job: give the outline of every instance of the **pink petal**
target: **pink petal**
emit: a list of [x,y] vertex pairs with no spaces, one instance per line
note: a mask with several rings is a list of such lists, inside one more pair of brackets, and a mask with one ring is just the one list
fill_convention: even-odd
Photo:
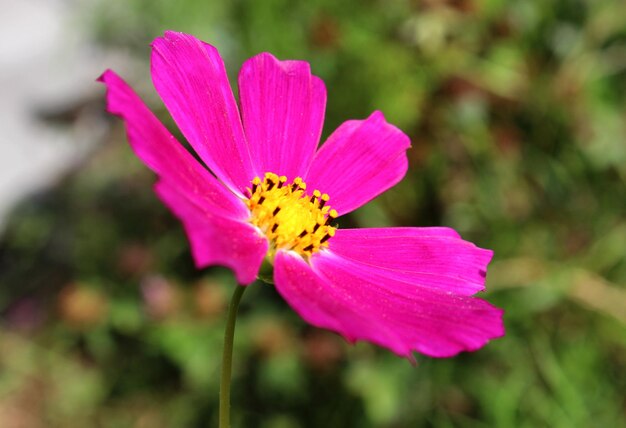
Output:
[[278,252],[274,260],[274,279],[277,290],[296,312],[306,321],[315,326],[332,330],[342,334],[348,341],[353,342],[358,339],[362,339],[385,346],[402,349],[402,341],[394,332],[366,313],[362,312],[352,304],[350,295],[345,293],[344,287],[329,282],[314,272],[309,265],[299,256],[292,252]]
[[291,180],[307,171],[319,141],[323,123],[326,99],[326,91],[323,82],[318,78],[311,75],[309,63],[301,61],[280,61],[268,53],[262,53],[251,58],[244,63],[239,75],[240,101],[244,127],[252,158],[258,172],[272,172],[286,176]]
[[406,150],[411,146],[408,137],[397,128],[387,123],[382,113],[376,111],[365,120],[353,120],[345,122],[330,136],[315,156],[305,181],[309,190],[317,189],[330,195],[330,204],[340,215],[353,210],[374,198],[400,181],[406,172],[408,165]]
[[243,220],[250,215],[244,203],[222,185],[182,147],[179,143],[154,115],[126,82],[111,70],[107,70],[99,79],[107,88],[106,98],[108,111],[124,120],[130,145],[140,159],[164,180],[181,191],[193,196],[204,209],[218,215]]
[[182,222],[190,242],[192,253],[197,267],[200,268],[216,264],[225,266],[233,270],[237,279],[240,284],[246,285],[254,281],[268,249],[268,242],[251,224],[215,215],[199,206],[164,182],[160,182],[155,185],[155,190],[157,194]]
[[336,331],[349,339],[366,340],[388,348],[398,355],[410,358],[413,350],[434,357],[450,357],[462,351],[471,351],[480,348],[489,340],[503,335],[502,311],[483,300],[421,287],[388,278],[384,270],[374,274],[369,270],[364,272],[359,265],[327,251],[322,251],[313,256],[310,266],[296,255],[281,253],[275,258],[275,280],[278,291],[299,314],[310,324]]
[[177,124],[194,149],[215,175],[233,191],[242,195],[252,179],[258,174],[253,168],[235,100],[228,79],[222,59],[215,48],[202,42],[190,35],[167,31],[164,36],[154,39],[151,66],[154,85]]
[[484,290],[484,286],[487,266],[493,255],[492,251],[479,248],[469,242],[462,240],[454,230],[441,227],[427,228],[390,228],[368,229],[338,229],[335,235],[329,242],[329,249],[334,253],[359,264],[360,269],[374,269],[395,280],[408,282],[418,286],[468,296]]

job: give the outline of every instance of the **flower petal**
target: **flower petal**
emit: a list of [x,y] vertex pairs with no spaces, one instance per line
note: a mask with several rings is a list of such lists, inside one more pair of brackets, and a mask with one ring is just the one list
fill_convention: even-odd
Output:
[[213,214],[205,210],[192,199],[186,197],[164,182],[160,182],[155,185],[155,191],[160,198],[174,213],[181,221],[189,239],[193,257],[198,268],[216,264],[225,266],[233,270],[239,283],[245,285],[249,284],[255,280],[262,262],[268,250],[268,241],[249,223],[230,219]]
[[418,286],[389,277],[385,272],[372,269],[362,269],[362,265],[343,258],[329,251],[318,253],[312,260],[313,269],[322,277],[349,296],[354,310],[368,314],[373,319],[385,325],[401,337],[403,344],[402,348],[390,348],[400,355],[407,355],[412,349],[434,357],[447,357],[455,355],[461,351],[471,351],[480,348],[489,340],[503,335],[502,311],[483,300]]
[[502,311],[483,300],[419,287],[389,278],[383,275],[362,271],[359,265],[328,251],[322,251],[313,256],[310,266],[296,255],[279,252],[275,260],[275,280],[278,291],[305,320],[314,325],[335,330],[349,339],[363,339],[388,348],[398,355],[410,358],[413,350],[434,357],[449,357],[463,351],[477,350],[489,340],[503,335]]
[[315,326],[332,330],[341,334],[350,342],[361,339],[396,349],[402,349],[402,341],[394,332],[354,306],[351,301],[351,296],[347,294],[341,285],[336,285],[327,281],[312,270],[310,266],[299,256],[292,252],[279,251],[276,255],[274,262],[274,278],[276,288],[281,295],[304,320]]
[[262,53],[251,58],[244,63],[239,75],[240,103],[245,132],[249,145],[251,156],[258,172],[272,172],[286,176],[291,180],[307,171],[319,141],[323,123],[326,100],[326,90],[322,81],[311,74],[309,63],[302,61],[280,61],[268,53]]
[[462,240],[453,229],[441,227],[429,227],[425,228],[406,228],[338,229],[335,235],[329,242],[329,249],[334,253],[359,264],[360,269],[373,269],[390,278],[411,283],[417,286],[468,296],[484,290],[484,286],[487,266],[493,255],[492,251],[480,248],[469,242]]
[[305,180],[308,189],[317,189],[330,195],[330,204],[340,215],[351,211],[374,198],[400,181],[405,174],[408,167],[406,151],[411,145],[407,136],[397,128],[387,123],[381,112],[375,112],[365,120],[353,120],[345,122],[328,138],[314,158],[310,169]]
[[252,179],[258,174],[253,168],[235,100],[228,79],[223,62],[217,50],[190,35],[167,31],[164,36],[154,39],[151,66],[154,85],[169,111],[183,133],[200,157],[217,177],[234,192],[242,195]]
[[230,192],[187,152],[147,107],[127,83],[111,70],[107,70],[98,80],[104,83],[107,88],[106,98],[108,111],[122,118],[125,124],[130,145],[139,158],[165,181],[182,192],[193,194],[199,204],[206,210],[218,215],[243,220],[249,216],[249,211],[240,199]]

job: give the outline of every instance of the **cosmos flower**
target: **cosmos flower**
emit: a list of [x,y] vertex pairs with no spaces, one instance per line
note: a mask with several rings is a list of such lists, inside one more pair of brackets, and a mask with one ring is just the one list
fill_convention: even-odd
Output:
[[335,218],[356,209],[399,182],[407,171],[408,137],[376,111],[364,120],[349,120],[338,127],[318,150],[327,97],[324,83],[310,72],[309,64],[302,61],[280,61],[267,52],[246,60],[238,76],[239,107],[230,86],[222,59],[215,48],[183,33],[167,32],[152,43],[151,72],[155,87],[179,128],[203,164],[196,160],[167,130],[126,83],[112,71],[106,71],[99,79],[106,84],[108,111],[124,119],[130,144],[139,158],[158,175],[156,194],[183,223],[197,268],[220,264],[233,270],[240,285],[253,283],[265,257],[273,264],[275,288],[304,321],[339,333],[349,341],[364,340],[387,348],[398,355],[412,359],[413,350],[434,357],[447,357],[482,347],[489,340],[504,335],[501,310],[472,295],[484,289],[486,267],[493,254],[461,239],[455,231],[444,227],[343,229],[336,226]]

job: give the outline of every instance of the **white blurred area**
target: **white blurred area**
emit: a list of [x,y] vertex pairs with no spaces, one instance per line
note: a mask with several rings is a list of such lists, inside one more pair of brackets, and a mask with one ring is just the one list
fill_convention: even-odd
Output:
[[0,232],[11,208],[25,196],[53,184],[66,172],[88,155],[103,136],[106,126],[99,103],[104,89],[94,81],[106,67],[124,68],[121,63],[128,63],[122,56],[94,47],[86,26],[80,17],[89,1],[39,0],[0,0]]

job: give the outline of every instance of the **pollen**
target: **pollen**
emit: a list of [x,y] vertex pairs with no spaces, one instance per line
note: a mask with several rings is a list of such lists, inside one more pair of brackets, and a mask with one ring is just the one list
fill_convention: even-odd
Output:
[[288,182],[286,177],[271,173],[266,173],[263,179],[257,177],[253,179],[249,191],[250,197],[245,201],[251,213],[250,222],[264,233],[270,243],[268,255],[271,261],[278,250],[294,251],[307,258],[321,249],[328,246],[328,241],[335,235],[336,227],[331,224],[338,214],[329,204],[329,196],[317,190],[307,194],[306,186],[301,177],[296,177],[292,182]]

